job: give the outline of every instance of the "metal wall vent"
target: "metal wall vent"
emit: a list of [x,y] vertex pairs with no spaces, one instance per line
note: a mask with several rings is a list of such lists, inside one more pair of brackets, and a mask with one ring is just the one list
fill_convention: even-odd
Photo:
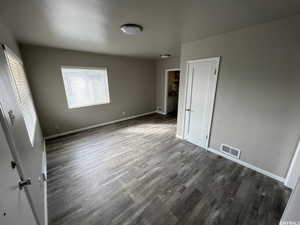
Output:
[[240,150],[236,148],[223,144],[221,146],[221,150],[222,152],[235,158],[238,158],[239,160],[240,156]]

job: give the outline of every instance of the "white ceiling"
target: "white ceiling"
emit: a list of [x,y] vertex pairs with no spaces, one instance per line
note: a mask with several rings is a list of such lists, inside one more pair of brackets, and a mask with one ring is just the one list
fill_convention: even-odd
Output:
[[[11,29],[18,41],[28,43],[62,48],[112,54],[157,58],[160,53],[169,53],[173,55],[179,55],[180,49],[180,43],[196,40],[209,36],[241,28],[250,25],[267,22],[276,19],[293,15],[300,13],[300,0],[171,0],[1,0],[0,16]],[[119,27],[125,23],[137,23],[144,26],[144,32],[135,36],[128,36],[120,32]]]

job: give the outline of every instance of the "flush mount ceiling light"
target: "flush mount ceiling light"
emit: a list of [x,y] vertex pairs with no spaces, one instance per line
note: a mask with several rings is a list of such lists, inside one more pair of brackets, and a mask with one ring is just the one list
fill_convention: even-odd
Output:
[[163,59],[168,58],[172,55],[169,54],[161,54],[160,57],[161,58]]
[[137,24],[123,24],[120,28],[121,31],[126,34],[131,35],[135,35],[142,32],[143,31],[143,27]]

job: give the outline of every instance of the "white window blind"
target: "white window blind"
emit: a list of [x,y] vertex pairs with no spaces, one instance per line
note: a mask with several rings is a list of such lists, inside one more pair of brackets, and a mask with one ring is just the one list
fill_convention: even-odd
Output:
[[76,108],[94,105],[101,104],[106,104],[110,102],[108,83],[107,70],[106,68],[82,68],[66,67],[62,67],[62,74],[68,105],[69,108]]
[[5,50],[5,53],[8,64],[10,71],[11,80],[13,85],[14,86],[17,97],[17,101],[18,103],[24,119],[26,128],[32,145],[33,145],[34,141],[35,128],[36,126],[37,118],[32,98],[30,90],[22,62],[12,53],[8,50]]

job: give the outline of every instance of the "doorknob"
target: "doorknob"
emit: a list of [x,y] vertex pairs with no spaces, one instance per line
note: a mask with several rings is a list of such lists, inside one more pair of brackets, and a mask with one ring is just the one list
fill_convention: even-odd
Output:
[[31,185],[31,179],[29,178],[25,179],[26,180],[22,179],[19,181],[19,189],[22,190],[23,188],[24,187],[30,185]]
[[190,112],[192,110],[190,109],[186,109],[186,111]]

